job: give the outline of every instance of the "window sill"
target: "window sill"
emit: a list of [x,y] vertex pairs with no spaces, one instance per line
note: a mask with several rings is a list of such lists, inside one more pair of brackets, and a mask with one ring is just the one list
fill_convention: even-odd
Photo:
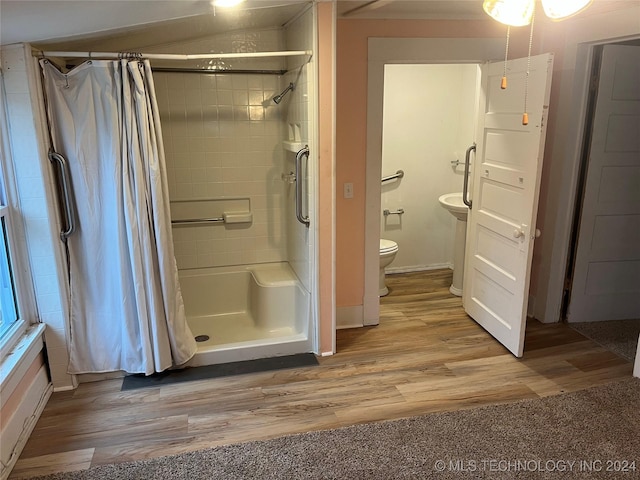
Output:
[[13,348],[2,360],[0,364],[0,399],[4,402],[11,394],[33,362],[43,349],[43,335],[45,328],[45,324],[35,324],[27,329],[24,335]]

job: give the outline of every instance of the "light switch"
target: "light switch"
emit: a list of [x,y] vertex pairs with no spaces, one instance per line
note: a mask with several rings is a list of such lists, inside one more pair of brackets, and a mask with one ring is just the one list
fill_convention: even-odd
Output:
[[345,199],[349,199],[353,198],[353,183],[344,183],[343,186],[343,196]]

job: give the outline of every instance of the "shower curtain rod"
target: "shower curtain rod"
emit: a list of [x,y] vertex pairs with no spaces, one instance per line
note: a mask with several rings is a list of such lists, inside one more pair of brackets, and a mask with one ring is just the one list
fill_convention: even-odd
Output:
[[76,52],[54,51],[34,51],[33,55],[39,57],[87,58],[92,59],[134,59],[138,58],[142,59],[159,60],[188,60],[211,59],[252,58],[277,57],[282,57],[312,55],[312,51],[287,51],[265,52],[230,53],[184,54],[161,54],[130,52]]

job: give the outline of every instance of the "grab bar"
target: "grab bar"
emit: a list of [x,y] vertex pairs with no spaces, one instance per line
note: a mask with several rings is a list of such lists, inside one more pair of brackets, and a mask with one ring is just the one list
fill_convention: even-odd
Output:
[[70,174],[67,161],[64,156],[52,150],[49,150],[48,157],[51,163],[57,162],[60,167],[60,189],[62,193],[64,213],[66,218],[67,228],[60,231],[60,237],[61,241],[66,242],[69,236],[70,236],[75,232],[76,224],[75,212],[72,205],[71,196],[71,185]]
[[173,225],[192,225],[212,223],[224,223],[224,217],[215,217],[213,218],[198,218],[194,219],[172,220],[171,223]]
[[467,200],[468,192],[468,184],[470,165],[470,157],[471,151],[476,151],[476,144],[475,142],[466,150],[465,159],[465,165],[463,185],[463,194],[462,199],[465,205],[467,205],[471,210],[472,206],[472,200]]
[[382,178],[381,181],[382,183],[398,178],[402,178],[404,175],[404,171],[402,170],[397,170],[397,172],[396,173]]
[[383,214],[385,217],[391,215],[403,215],[405,212],[403,208],[400,208],[395,211],[391,211],[388,209],[383,210]]
[[303,190],[304,177],[302,175],[302,158],[306,156],[308,161],[309,155],[309,147],[307,145],[296,153],[295,167],[296,197],[295,211],[297,220],[308,227],[310,223],[310,220],[308,216],[304,216],[302,212]]

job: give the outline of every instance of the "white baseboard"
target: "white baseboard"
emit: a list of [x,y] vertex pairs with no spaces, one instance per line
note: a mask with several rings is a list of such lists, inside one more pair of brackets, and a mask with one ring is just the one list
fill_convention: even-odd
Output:
[[357,305],[359,306],[337,307],[336,310],[336,329],[356,328],[364,326],[363,305]]
[[49,380],[44,364],[39,370],[31,384],[26,391],[20,404],[7,423],[1,433],[2,441],[0,445],[0,457],[2,461],[2,470],[0,474],[0,480],[6,480],[18,459],[51,395],[53,388]]

